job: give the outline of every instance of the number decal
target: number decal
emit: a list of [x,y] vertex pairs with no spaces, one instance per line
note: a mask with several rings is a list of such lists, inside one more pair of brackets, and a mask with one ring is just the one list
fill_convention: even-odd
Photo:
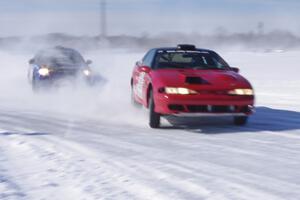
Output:
[[141,72],[138,77],[137,80],[136,89],[136,93],[139,98],[143,98],[143,88],[145,80],[144,79],[146,73],[145,72]]

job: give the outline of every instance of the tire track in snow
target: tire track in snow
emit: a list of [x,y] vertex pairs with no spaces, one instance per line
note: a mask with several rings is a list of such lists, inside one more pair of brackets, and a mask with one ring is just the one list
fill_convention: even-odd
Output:
[[[136,161],[126,158],[126,160],[122,159],[118,161],[110,159],[111,155],[107,155],[103,154],[103,157],[107,166],[107,169],[114,169],[115,173],[120,170],[122,173],[118,175],[116,174],[112,177],[123,177],[127,179],[135,187],[125,185],[124,190],[127,190],[131,187],[134,195],[138,194],[139,199],[169,199],[173,197],[164,196],[160,195],[167,192],[160,188],[167,188],[173,193],[178,193],[177,195],[181,196],[181,193],[186,193],[183,195],[191,196],[194,192],[194,198],[199,199],[199,197],[205,197],[210,192],[201,186],[194,184],[190,182],[178,179],[176,176],[172,176],[172,181],[166,181],[166,183],[159,181],[160,185],[156,184],[160,177],[171,177],[169,174],[159,173],[159,171],[154,172],[155,169],[152,168],[153,171],[149,170],[145,171],[147,167],[146,165],[141,166]],[[93,151],[85,149],[86,147],[81,147],[78,149],[79,144],[69,141],[60,143],[58,138],[52,137],[51,138],[55,143],[59,143],[63,146],[72,149],[71,151],[75,151],[74,146],[87,157],[90,157],[91,160],[99,160],[99,151],[96,155],[94,151]],[[174,198],[179,198],[176,195]],[[85,150],[79,150],[84,148]],[[181,188],[187,188],[185,190]]]
[[[22,189],[13,179],[9,174],[9,168],[5,168],[9,166],[9,165],[4,166],[3,163],[5,163],[9,162],[8,160],[3,153],[4,151],[4,149],[2,149],[6,147],[2,141],[2,137],[0,133],[0,199],[3,200],[12,200],[16,199],[21,200],[26,199],[26,194]],[[5,130],[1,130],[1,132],[3,131]]]
[[[27,155],[40,155],[36,161],[41,159],[47,165],[49,156],[61,173],[57,173],[69,180],[71,185],[75,185],[79,191],[78,196],[92,195],[92,198],[97,198],[106,193],[107,198],[122,197],[126,196],[132,198],[142,199],[149,198],[168,199],[177,197],[193,199],[254,199],[282,199],[286,190],[298,191],[298,185],[281,180],[277,177],[271,178],[261,173],[255,174],[251,170],[247,173],[245,164],[253,159],[276,161],[276,158],[268,158],[269,153],[264,150],[270,148],[268,142],[252,147],[253,139],[264,141],[268,139],[277,143],[281,142],[290,144],[291,139],[279,140],[283,137],[273,136],[273,132],[261,134],[257,133],[252,134],[246,133],[241,134],[207,135],[186,132],[189,130],[174,130],[156,131],[134,127],[111,126],[105,123],[95,124],[99,121],[85,121],[75,118],[64,120],[62,116],[56,118],[50,117],[38,121],[32,129],[25,123],[37,121],[28,115],[26,119],[19,118],[14,129],[17,132],[6,136],[18,138],[31,145],[31,149]],[[246,163],[242,165],[228,165],[225,160],[218,162],[204,156],[205,149],[214,152],[207,155],[219,157],[228,154],[241,156],[240,163],[243,159]],[[286,145],[274,146],[270,147],[273,153],[283,151],[289,156],[296,156],[297,149],[290,148]],[[48,130],[50,135],[35,137],[26,136],[26,132],[32,133],[36,132],[37,125],[39,130]],[[286,157],[278,158],[278,162],[289,162],[290,157]],[[47,183],[43,186],[57,187],[55,183]],[[293,192],[288,195],[294,197],[300,196],[297,192]],[[86,177],[95,177],[99,179],[86,180]],[[173,158],[177,158],[172,153],[178,154],[178,162]],[[253,164],[252,168],[257,169],[258,165]],[[95,192],[96,188],[100,188],[100,192]],[[88,184],[82,186],[81,181]],[[86,170],[83,166],[90,166]],[[227,126],[222,129],[231,129]],[[267,179],[268,186],[264,185]],[[49,173],[46,169],[45,176]],[[201,154],[194,151],[203,152]]]

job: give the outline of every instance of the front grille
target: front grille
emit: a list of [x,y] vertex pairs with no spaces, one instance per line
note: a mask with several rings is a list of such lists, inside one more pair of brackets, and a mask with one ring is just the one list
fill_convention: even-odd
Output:
[[172,104],[168,106],[170,110],[177,111],[184,111],[184,107],[185,106],[176,104]]
[[187,108],[189,112],[208,112],[208,106],[204,105],[188,105]]
[[189,105],[175,104],[171,104],[167,107],[172,111],[179,112],[198,113],[246,113],[251,112],[250,108],[247,106],[222,105]]
[[78,70],[70,70],[60,69],[56,69],[58,70],[53,70],[51,74],[55,76],[76,76],[78,74]]
[[200,112],[207,113],[231,113],[236,111],[235,107],[234,106],[210,105],[186,105],[188,112]]
[[224,113],[231,112],[230,107],[228,106],[212,106],[211,108],[211,112],[218,113]]

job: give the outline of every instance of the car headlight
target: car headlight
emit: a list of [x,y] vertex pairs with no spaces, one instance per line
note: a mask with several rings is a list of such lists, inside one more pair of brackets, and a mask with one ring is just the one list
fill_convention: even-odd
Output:
[[187,88],[183,88],[179,87],[180,88],[174,87],[165,87],[164,89],[165,93],[170,94],[179,94],[184,95],[193,94],[197,94],[197,92],[193,90]]
[[89,69],[84,69],[83,72],[84,75],[89,76],[90,76],[91,72]]
[[254,91],[251,89],[233,89],[235,90],[230,90],[228,93],[228,94],[233,95],[247,95],[249,96],[254,95]]
[[38,71],[38,73],[42,76],[48,76],[49,74],[49,69],[47,68],[40,68]]

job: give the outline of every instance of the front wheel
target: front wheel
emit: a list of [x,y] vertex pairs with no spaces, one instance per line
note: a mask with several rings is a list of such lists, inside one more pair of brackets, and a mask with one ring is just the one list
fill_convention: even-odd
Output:
[[36,93],[38,93],[40,90],[40,86],[37,80],[33,79],[31,83],[32,91]]
[[153,92],[150,92],[149,107],[149,126],[152,128],[159,128],[160,124],[160,114],[155,112],[155,108],[154,99],[152,93]]
[[234,124],[240,126],[245,125],[246,124],[248,120],[248,116],[238,116],[234,117]]

